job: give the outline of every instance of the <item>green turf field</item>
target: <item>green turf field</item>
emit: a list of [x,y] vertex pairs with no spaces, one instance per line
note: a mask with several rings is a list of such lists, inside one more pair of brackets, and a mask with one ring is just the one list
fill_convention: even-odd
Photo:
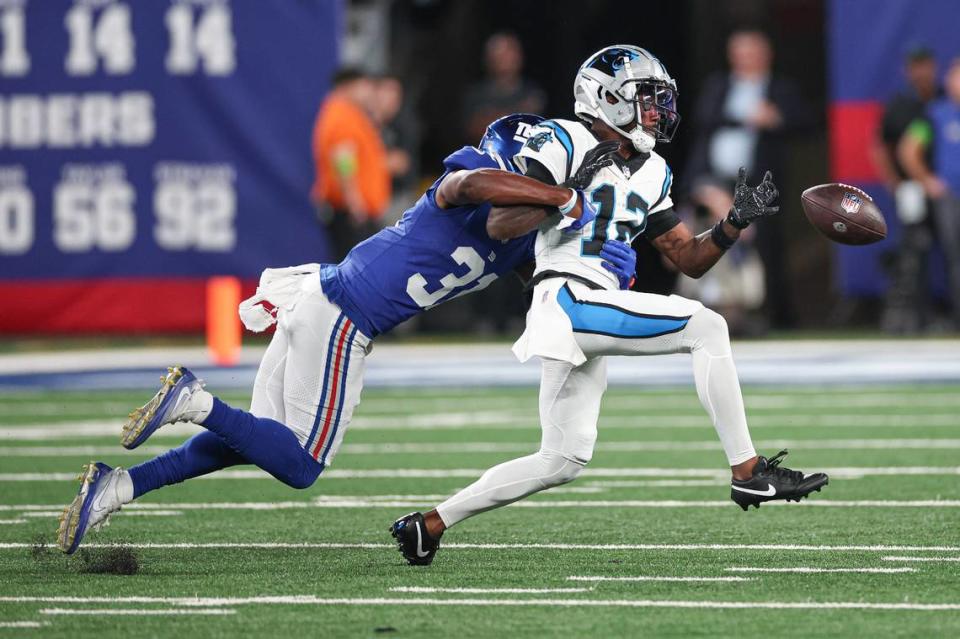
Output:
[[[126,452],[118,444],[120,417],[147,397],[138,393],[0,395],[0,636],[140,636],[504,637],[723,636],[746,637],[960,637],[960,386],[893,387],[857,389],[745,389],[753,437],[762,454],[789,447],[788,467],[831,472],[831,485],[802,504],[772,505],[744,513],[730,501],[725,460],[692,388],[644,392],[611,389],[605,398],[597,451],[587,472],[575,482],[513,506],[473,518],[448,532],[433,567],[405,566],[385,530],[396,516],[431,506],[497,462],[533,451],[539,440],[535,389],[457,390],[368,390],[335,466],[309,491],[293,491],[247,466],[150,494],[115,516],[109,529],[88,536],[87,560],[33,545],[38,539],[53,540],[58,512],[77,490],[72,477],[90,458],[128,466],[185,439],[184,427],[162,430],[138,451]],[[96,574],[98,560],[116,560],[115,543],[131,544],[140,566],[136,575]]]

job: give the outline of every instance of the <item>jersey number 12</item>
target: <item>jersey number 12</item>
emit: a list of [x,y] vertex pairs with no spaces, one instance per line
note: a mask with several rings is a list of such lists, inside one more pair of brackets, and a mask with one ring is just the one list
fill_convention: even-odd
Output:
[[603,184],[590,192],[590,198],[598,207],[597,216],[593,224],[593,231],[591,237],[581,241],[581,254],[587,256],[599,256],[603,243],[609,239],[616,239],[630,243],[643,230],[649,205],[637,194],[631,191],[627,197],[626,209],[637,214],[637,221],[618,221],[616,225],[615,234],[610,238],[609,229],[610,223],[614,215],[616,194],[614,186],[610,184]]

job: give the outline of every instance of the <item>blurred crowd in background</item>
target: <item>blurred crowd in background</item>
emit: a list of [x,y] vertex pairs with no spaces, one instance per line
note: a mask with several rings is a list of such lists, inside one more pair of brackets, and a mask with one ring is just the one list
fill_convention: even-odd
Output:
[[[396,220],[442,172],[441,158],[463,145],[477,144],[488,123],[509,113],[525,112],[572,119],[570,87],[579,62],[600,47],[622,41],[646,47],[663,60],[679,84],[681,125],[678,144],[657,147],[676,172],[673,198],[682,217],[696,231],[707,230],[730,209],[737,168],[746,166],[751,184],[771,169],[784,196],[782,214],[753,226],[716,267],[698,281],[678,274],[641,237],[634,245],[639,255],[636,290],[693,297],[724,314],[734,334],[753,336],[804,325],[847,325],[864,316],[842,299],[831,316],[810,317],[810,305],[802,302],[811,290],[822,299],[829,286],[829,253],[802,222],[796,192],[828,179],[823,139],[825,102],[822,59],[823,27],[806,16],[821,9],[815,1],[793,16],[783,8],[790,3],[732,2],[721,11],[713,51],[723,55],[692,54],[646,30],[617,25],[571,44],[566,59],[538,60],[542,76],[527,68],[527,53],[542,50],[542,34],[498,29],[498,13],[510,3],[470,3],[475,26],[453,52],[447,46],[450,36],[438,31],[464,24],[448,3],[371,1],[351,4],[355,30],[348,29],[342,69],[332,80],[332,89],[318,111],[312,144],[317,174],[312,196],[320,223],[326,227],[334,259],[339,260],[359,241]],[[867,323],[900,334],[952,331],[960,327],[960,170],[960,63],[952,66],[944,77],[929,50],[914,44],[904,58],[904,88],[888,102],[872,154],[887,188],[896,195],[896,214],[904,228],[900,242],[885,256],[891,285],[885,300],[868,300]],[[523,322],[524,302],[520,282],[503,280],[476,295],[434,311],[407,329],[518,333]],[[948,294],[935,298],[929,285],[931,267],[948,270]],[[796,38],[822,57],[796,57]],[[711,22],[710,9],[702,10],[687,22]],[[776,35],[793,26],[794,40]],[[788,64],[778,64],[781,52],[788,54]]]

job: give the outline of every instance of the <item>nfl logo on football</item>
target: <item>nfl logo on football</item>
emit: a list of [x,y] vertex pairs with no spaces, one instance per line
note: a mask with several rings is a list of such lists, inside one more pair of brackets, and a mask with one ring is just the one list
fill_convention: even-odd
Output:
[[862,204],[862,201],[860,197],[853,193],[849,192],[845,193],[840,206],[845,212],[851,215],[855,214],[860,208]]

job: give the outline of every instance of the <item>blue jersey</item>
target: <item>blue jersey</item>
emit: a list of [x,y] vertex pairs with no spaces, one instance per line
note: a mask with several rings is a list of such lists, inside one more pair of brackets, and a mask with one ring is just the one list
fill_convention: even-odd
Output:
[[[435,200],[435,192],[442,177],[402,216],[395,226],[384,229],[353,248],[341,264],[324,266],[321,271],[322,291],[369,337],[374,337],[429,308],[456,297],[483,289],[500,276],[521,264],[534,259],[535,233],[507,241],[493,240],[485,230],[490,204],[471,205],[441,210]],[[503,168],[494,158],[472,147],[465,147],[444,159],[445,173],[462,169]]]

